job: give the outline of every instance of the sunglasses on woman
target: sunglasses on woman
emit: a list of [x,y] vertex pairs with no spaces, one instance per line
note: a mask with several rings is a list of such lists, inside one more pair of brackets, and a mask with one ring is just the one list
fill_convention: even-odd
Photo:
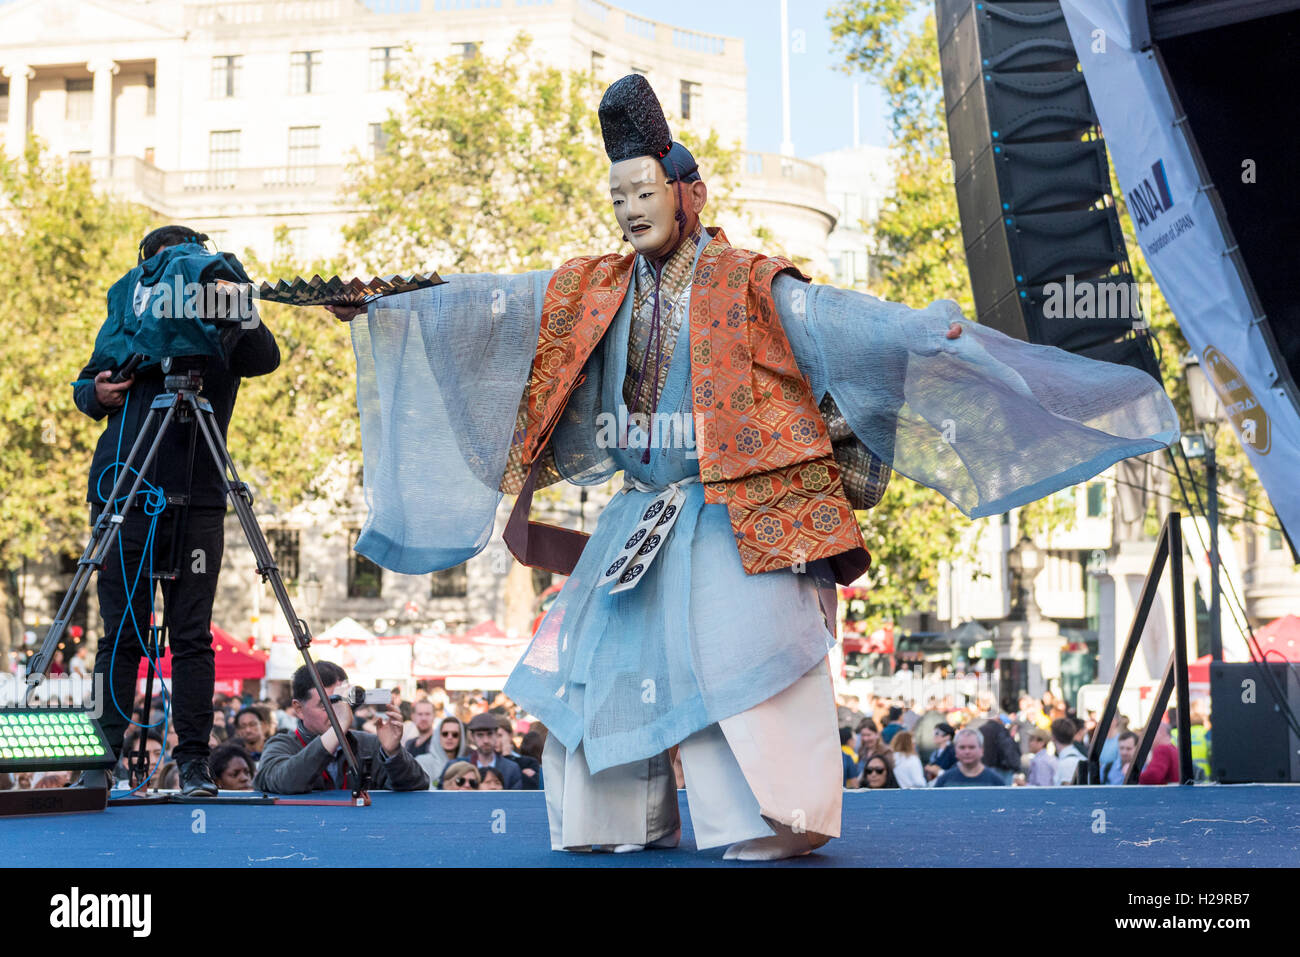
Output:
[[886,769],[882,767],[869,767],[866,769],[866,773],[871,774],[886,774]]
[[466,777],[459,777],[454,780],[458,787],[464,787],[467,785],[472,789],[478,789],[480,784],[479,779],[470,779]]

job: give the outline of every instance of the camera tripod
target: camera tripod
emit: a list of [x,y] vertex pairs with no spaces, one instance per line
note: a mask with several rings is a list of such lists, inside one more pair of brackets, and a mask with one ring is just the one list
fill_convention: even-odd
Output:
[[[225,492],[233,505],[263,582],[269,582],[311,677],[351,773],[353,802],[359,805],[369,804],[366,775],[338,720],[309,649],[311,636],[307,623],[297,616],[265,537],[252,510],[252,491],[241,481],[223,439],[210,403],[199,394],[203,387],[201,372],[189,371],[164,377],[164,391],[154,400],[104,506],[94,523],[91,538],[79,562],[71,585],[27,673],[26,697],[45,679],[58,646],[87,587],[93,572],[103,568],[167,433],[175,424],[192,421],[195,431],[190,435],[190,470],[199,433],[220,473]],[[153,674],[169,620],[168,587],[164,585],[164,611],[162,628],[151,624],[152,660],[146,676],[146,710],[151,703]],[[179,569],[178,555],[188,509],[187,494],[173,536],[173,569]],[[146,735],[142,735],[136,768],[143,772]],[[156,576],[174,582],[177,571]],[[144,440],[153,431],[153,438],[146,449]],[[138,469],[132,468],[143,453],[143,461]],[[130,489],[123,499],[122,492],[129,481]],[[105,676],[111,687],[112,673]]]

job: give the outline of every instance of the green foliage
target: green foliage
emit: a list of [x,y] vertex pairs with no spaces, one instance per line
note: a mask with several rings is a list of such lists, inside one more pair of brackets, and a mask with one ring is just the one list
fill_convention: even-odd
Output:
[[[828,14],[833,37],[845,54],[845,70],[867,73],[887,96],[892,136],[894,187],[875,224],[870,224],[880,278],[873,291],[884,298],[920,306],[938,299],[954,299],[969,315],[973,310],[950,166],[933,15],[919,17],[923,4],[909,0],[850,0],[833,7]],[[884,499],[873,509],[858,516],[874,563],[867,575],[872,587],[867,600],[871,626],[934,607],[940,562],[973,555],[978,540],[970,521],[940,495],[895,473]]]
[[[386,121],[387,149],[373,161],[357,159],[350,168],[350,188],[366,211],[345,231],[350,259],[376,271],[437,269],[445,273],[522,271],[553,268],[571,257],[616,251],[624,245],[607,196],[609,164],[601,142],[596,108],[604,88],[593,75],[541,66],[530,56],[531,39],[522,33],[502,59],[453,57],[425,64],[409,55],[398,78],[405,102]],[[681,129],[678,138],[696,154],[710,188],[709,216],[728,209],[740,154],[723,146],[714,132],[701,139]]]
[[0,572],[53,553],[80,554],[88,531],[87,476],[94,444],[104,427],[76,409],[70,384],[90,357],[96,333],[104,320],[107,288],[136,263],[136,243],[152,224],[148,212],[95,193],[87,165],[69,165],[45,155],[38,141],[32,139],[21,158],[0,157],[0,258],[7,280],[0,288],[0,313],[6,317],[4,360],[0,367],[0,488]]
[[857,513],[873,563],[864,577],[870,588],[866,597],[868,630],[873,630],[888,621],[898,621],[904,615],[932,610],[937,592],[940,562],[962,558],[973,559],[978,543],[978,534],[966,535],[973,524],[939,494],[895,473],[880,503],[869,511]]

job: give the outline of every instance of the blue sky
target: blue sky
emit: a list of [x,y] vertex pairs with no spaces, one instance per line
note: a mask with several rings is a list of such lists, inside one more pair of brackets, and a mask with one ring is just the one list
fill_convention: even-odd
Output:
[[[616,6],[637,15],[704,32],[743,39],[748,70],[749,117],[748,149],[767,152],[778,152],[781,143],[780,76],[780,0],[610,0]],[[834,4],[829,0],[789,0],[790,31],[804,30],[806,51],[791,53],[792,137],[797,155],[807,156],[852,145],[852,91],[854,78],[838,69],[844,58],[833,51],[826,13]],[[864,77],[859,77],[861,140],[866,145],[887,145],[887,131],[882,96]],[[771,109],[759,108],[762,103],[771,103]]]

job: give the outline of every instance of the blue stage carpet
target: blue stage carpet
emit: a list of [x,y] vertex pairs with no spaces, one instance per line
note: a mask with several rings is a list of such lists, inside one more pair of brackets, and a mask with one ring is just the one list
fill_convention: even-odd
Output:
[[[342,867],[654,867],[747,866],[722,861],[722,849],[696,852],[685,792],[679,793],[685,831],[680,849],[619,855],[558,853],[550,851],[544,797],[540,792],[441,793],[374,793],[371,808],[195,805],[112,806],[103,813],[0,819],[0,845],[6,866],[109,867]],[[842,837],[815,853],[779,866],[812,867],[989,866],[1085,867],[1294,866],[1300,863],[1300,784],[1184,787],[969,788],[934,791],[845,792]]]

